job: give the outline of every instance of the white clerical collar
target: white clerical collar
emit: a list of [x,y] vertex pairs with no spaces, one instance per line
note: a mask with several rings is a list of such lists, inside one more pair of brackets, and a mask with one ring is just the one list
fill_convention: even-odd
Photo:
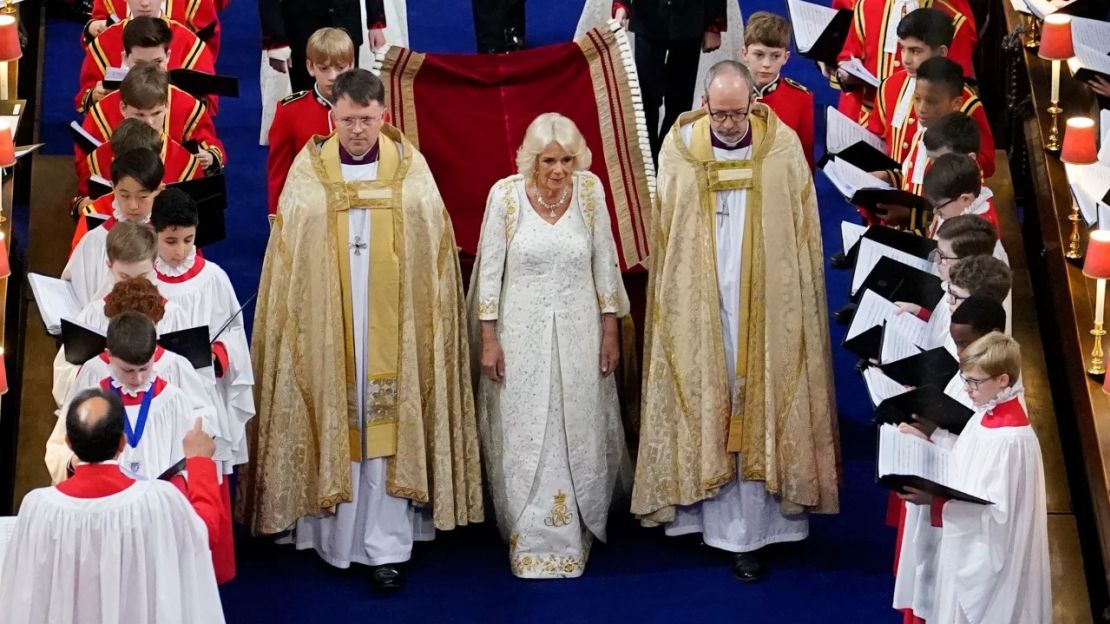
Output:
[[128,396],[135,397],[150,390],[154,381],[153,376],[145,385],[135,388],[125,387],[113,377],[109,377],[110,385]]
[[[313,85],[313,90],[317,101],[329,108],[332,108],[332,102],[320,92],[318,83]],[[329,125],[330,123],[330,114],[329,116]]]
[[177,277],[186,273],[194,266],[197,256],[197,249],[194,244],[191,252],[181,264],[173,267],[163,260],[161,256],[158,256],[155,261],[155,269],[159,274],[171,277]]

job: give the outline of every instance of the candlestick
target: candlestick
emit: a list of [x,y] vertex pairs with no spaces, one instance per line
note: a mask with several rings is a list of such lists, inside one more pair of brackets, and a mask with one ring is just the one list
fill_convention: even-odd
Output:
[[1104,356],[1102,346],[1102,340],[1106,333],[1103,324],[1104,303],[1106,283],[1106,279],[1096,279],[1096,307],[1094,327],[1090,331],[1094,339],[1094,345],[1091,355],[1092,360],[1087,372],[1093,375],[1100,375],[1106,372]]
[[1048,141],[1044,148],[1049,151],[1059,151],[1061,147],[1058,121],[1058,117],[1062,110],[1058,105],[1059,99],[1060,61],[1052,60],[1051,106],[1046,110],[1051,116],[1051,123]]

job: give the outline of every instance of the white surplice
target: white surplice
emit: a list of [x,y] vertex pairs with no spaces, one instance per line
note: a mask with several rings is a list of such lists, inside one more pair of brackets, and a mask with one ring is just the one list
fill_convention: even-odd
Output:
[[224,620],[205,525],[182,493],[169,482],[144,479],[108,497],[83,499],[69,496],[52,487],[31,491],[23,500],[13,540],[0,565],[0,602],[3,621],[9,624],[132,624],[150,622],[172,622],[184,624],[221,624]]
[[113,215],[101,225],[90,230],[82,237],[72,252],[61,274],[61,279],[70,281],[79,304],[84,306],[106,292],[112,278],[108,268],[108,260],[106,250],[106,239],[109,232],[114,226],[116,222],[125,220],[117,205],[113,202]]
[[517,175],[498,182],[491,191],[482,228],[477,283],[480,321],[497,321],[497,333],[504,355],[505,379],[500,383],[481,377],[477,406],[489,481],[500,530],[510,546],[510,567],[516,576],[526,578],[572,578],[583,574],[593,536],[605,541],[608,510],[626,452],[614,377],[599,372],[603,314],[624,314],[627,307],[621,280],[602,184],[593,174],[582,172],[573,175],[570,203],[564,215],[553,225],[537,215],[526,196],[524,177]]
[[[202,429],[213,437],[219,432],[212,409],[192,401],[177,387],[158,377],[154,377],[140,393],[120,389],[119,384],[109,378],[107,387],[118,390],[129,397],[136,397],[142,393],[154,391],[144,429],[135,448],[128,443],[118,459],[121,469],[132,476],[154,479],[185,457],[182,442],[186,433],[192,429],[196,418],[202,418]],[[46,444],[45,463],[54,484],[66,479],[68,466],[73,453],[65,442],[65,417],[60,417]],[[126,418],[137,435],[140,404],[125,405]],[[62,407],[61,414],[67,414],[67,404]],[[105,386],[105,379],[95,385]]]
[[249,348],[239,300],[225,271],[213,262],[198,256],[195,249],[181,266],[171,268],[159,258],[156,262],[156,278],[159,291],[180,310],[187,328],[208,326],[210,339],[224,346],[228,357],[228,366],[220,379],[214,378],[214,368],[206,367],[218,392],[217,411],[221,435],[218,441],[230,455],[234,465],[247,463],[248,455],[245,428],[246,424],[255,414],[253,391],[254,380]]
[[[159,346],[156,350],[151,373],[181,390],[184,395],[193,406],[194,412],[203,411],[214,415],[205,419],[210,420],[218,427],[222,427],[218,407],[219,396],[210,367],[198,370],[184,357]],[[76,394],[85,389],[96,386],[106,377],[111,375],[107,355],[102,355],[91,359],[80,367],[61,405],[67,405]],[[231,474],[232,468],[231,454],[224,439],[226,435],[222,428],[215,435],[217,449],[213,459],[221,469],[219,474]],[[59,408],[59,418],[63,415]]]
[[1039,443],[1031,425],[984,427],[984,419],[992,410],[1008,408],[1007,402],[1020,403],[1018,388],[1011,388],[992,403],[977,409],[953,447],[956,489],[986,498],[994,505],[980,505],[950,500],[943,507],[943,523],[937,584],[937,622],[948,624],[1043,624],[1052,621],[1053,608],[1051,596],[1044,473]]
[[[54,361],[52,393],[56,405],[60,407],[64,403],[80,367],[66,361],[64,346],[57,351]],[[77,318],[72,320],[85,327],[106,336],[109,320],[104,310],[105,304],[104,297],[100,296],[86,304]],[[165,301],[163,318],[155,325],[159,335],[190,328],[183,309],[173,302]],[[107,288],[101,290],[100,294],[105,296],[110,289],[110,281]]]
[[[338,504],[335,515],[320,518],[304,517],[297,520],[292,535],[279,541],[294,543],[298,549],[314,548],[323,560],[336,567],[347,568],[352,562],[372,566],[400,563],[410,560],[413,540],[427,541],[434,538],[434,529],[427,510],[416,510],[407,499],[393,497],[386,492],[386,458],[366,458],[365,435],[362,431],[362,462],[351,462],[352,480],[352,502]],[[368,346],[370,257],[369,248],[371,234],[369,210],[352,207],[347,213],[350,238],[348,242],[352,297],[353,328],[355,352],[358,414],[366,414],[366,359]],[[378,172],[378,161],[366,164],[340,166],[346,182],[376,180]]]
[[[769,544],[804,540],[808,535],[808,514],[783,515],[778,497],[767,491],[763,482],[744,480],[741,476],[742,458],[737,454],[737,478],[722,487],[716,497],[691,505],[678,507],[674,521],[666,525],[665,532],[671,536],[702,532],[703,540],[708,546],[735,553],[753,552]],[[721,305],[721,316],[727,372],[731,391],[735,388],[739,326],[742,321],[739,317],[745,215],[747,190],[733,190],[717,193],[717,276]],[[733,161],[750,159],[752,151],[751,146],[733,150],[713,149],[717,161]],[[693,125],[682,127],[682,138],[689,145]]]

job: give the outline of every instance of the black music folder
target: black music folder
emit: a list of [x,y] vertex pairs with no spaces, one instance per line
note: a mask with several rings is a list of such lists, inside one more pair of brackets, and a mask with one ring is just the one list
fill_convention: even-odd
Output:
[[81,366],[91,359],[103,353],[106,347],[106,337],[91,329],[64,318],[61,321],[61,337],[64,348],[65,360],[69,363],[77,366]]
[[879,368],[890,378],[906,386],[919,387],[929,385],[944,388],[959,371],[959,364],[955,357],[944,346],[922,351],[914,355],[884,364]]
[[191,328],[163,334],[158,338],[158,342],[162,347],[187,359],[195,368],[199,369],[212,365],[212,359],[211,344],[209,340],[209,329],[205,326],[199,326]]
[[223,174],[218,174],[177,183],[171,185],[185,192],[196,202],[199,221],[195,244],[199,247],[224,240],[226,236],[225,212],[227,205],[226,181]]
[[857,299],[865,290],[871,290],[888,300],[912,303],[932,311],[944,296],[942,281],[938,276],[925,272],[888,257],[881,257],[868,274],[857,292]]
[[879,424],[887,423],[892,424],[913,423],[915,419],[927,421],[954,434],[960,434],[974,412],[954,398],[948,395],[939,387],[932,385],[918,387],[883,401],[876,409],[874,421]]
[[852,11],[845,9],[838,10],[819,4],[798,0],[788,0],[787,5],[797,50],[800,55],[814,61],[823,63],[832,70],[837,66],[838,58],[852,25]]

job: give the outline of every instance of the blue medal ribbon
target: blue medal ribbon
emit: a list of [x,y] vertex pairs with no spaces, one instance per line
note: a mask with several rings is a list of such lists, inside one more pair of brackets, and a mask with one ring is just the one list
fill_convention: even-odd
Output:
[[[143,398],[140,405],[138,417],[134,429],[131,427],[130,419],[125,416],[124,423],[124,432],[130,447],[136,448],[143,435],[154,393],[152,383],[150,389],[144,392]],[[114,386],[111,386],[122,402],[123,397],[121,389]]]

